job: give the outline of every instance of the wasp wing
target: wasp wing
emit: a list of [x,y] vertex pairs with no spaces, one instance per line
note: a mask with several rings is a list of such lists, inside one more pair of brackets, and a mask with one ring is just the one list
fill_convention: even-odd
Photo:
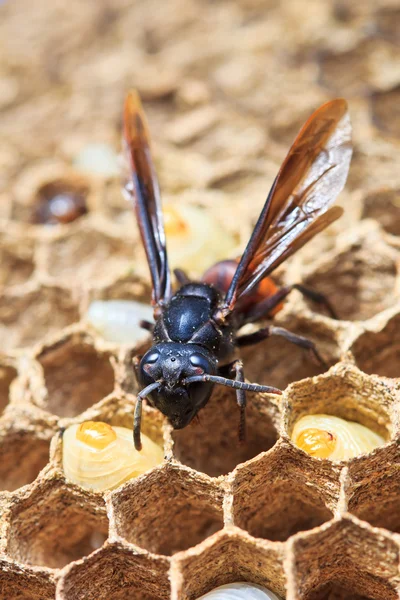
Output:
[[150,270],[153,289],[152,299],[154,305],[160,305],[171,296],[171,282],[167,256],[165,235],[159,187],[151,155],[148,130],[144,113],[139,96],[135,91],[130,91],[126,98],[124,108],[124,133],[125,149],[130,169],[130,180],[126,187],[126,191],[133,203]]
[[233,310],[237,301],[252,290],[257,283],[269,274],[280,264],[300,248],[317,233],[321,231],[340,216],[341,212],[340,208],[328,209],[345,185],[352,153],[351,138],[351,127],[346,100],[338,99],[322,105],[307,121],[298,135],[279,171],[248,244],[243,254],[224,301],[223,310],[228,313]]

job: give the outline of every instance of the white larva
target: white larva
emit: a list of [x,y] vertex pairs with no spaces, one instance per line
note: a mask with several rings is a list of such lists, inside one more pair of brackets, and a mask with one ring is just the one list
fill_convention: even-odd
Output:
[[385,443],[384,438],[361,424],[330,415],[318,414],[301,417],[295,425],[291,437],[293,442],[307,453],[318,458],[328,458],[333,461],[346,460],[371,451],[375,448],[381,446]]
[[281,600],[278,596],[266,588],[254,584],[239,582],[221,586],[213,590],[202,596],[197,600]]
[[153,310],[150,305],[130,300],[108,300],[102,301],[98,300],[91,303],[84,319],[107,341],[120,344],[128,344],[132,345],[145,339],[150,334],[139,325],[141,320],[145,320],[153,322]]
[[121,169],[118,156],[110,145],[97,143],[99,144],[89,144],[81,150],[74,160],[74,165],[78,168],[91,174],[106,177],[116,177],[120,176]]
[[163,461],[163,450],[149,438],[142,434],[142,452],[137,452],[134,446],[132,430],[122,427],[114,427],[102,422],[87,421],[79,425],[73,425],[67,428],[63,435],[63,467],[66,478],[76,484],[86,489],[100,492],[113,489],[130,479],[141,475]]

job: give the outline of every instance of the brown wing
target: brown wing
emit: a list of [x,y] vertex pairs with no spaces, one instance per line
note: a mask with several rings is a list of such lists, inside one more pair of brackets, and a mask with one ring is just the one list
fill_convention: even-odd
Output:
[[153,289],[153,304],[160,305],[171,296],[171,284],[167,256],[165,236],[159,187],[151,155],[147,125],[139,96],[135,91],[130,91],[126,98],[124,108],[124,130],[125,150],[130,168],[130,180],[126,188],[134,207],[151,274]]
[[225,299],[223,308],[229,312],[233,309],[237,300],[252,290],[255,285],[314,236],[340,216],[341,212],[338,208],[327,210],[343,188],[347,177],[352,153],[351,140],[351,127],[346,100],[338,99],[325,104],[315,111],[302,128],[290,150],[278,174],[233,278]]

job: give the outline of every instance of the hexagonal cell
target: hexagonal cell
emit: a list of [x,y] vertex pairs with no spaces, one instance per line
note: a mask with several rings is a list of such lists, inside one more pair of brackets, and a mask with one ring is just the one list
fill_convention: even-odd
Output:
[[176,465],[164,465],[137,479],[127,483],[122,489],[111,493],[109,500],[112,513],[111,523],[117,534],[128,541],[157,554],[170,555],[193,546],[223,527],[222,508],[222,489],[205,477]]
[[372,117],[374,124],[383,132],[398,138],[400,137],[400,119],[398,113],[398,106],[400,99],[400,84],[391,89],[373,93],[370,98]]
[[31,276],[35,268],[33,252],[34,248],[33,241],[26,236],[22,237],[8,235],[2,232],[1,234],[0,253],[0,263],[1,267],[0,274],[0,287],[6,287],[23,283],[27,281]]
[[55,584],[54,579],[51,573],[38,569],[34,569],[13,563],[4,557],[0,562],[0,600],[54,600],[55,594]]
[[371,218],[376,220],[380,223],[384,230],[393,235],[400,235],[400,189],[386,188],[382,188],[367,194],[363,201],[363,209],[362,218]]
[[[340,490],[339,469],[334,466],[319,462],[311,462],[297,450],[285,443],[280,443],[273,450],[248,464],[239,467],[235,473],[232,490],[233,498],[232,512],[234,523],[254,536],[274,541],[283,541],[295,533],[316,527],[333,517],[333,510],[337,504]],[[308,485],[311,480],[314,486]]]
[[297,592],[290,596],[307,600],[332,600],[338,598],[342,600],[395,600],[398,596],[396,589],[396,580],[398,573],[398,563],[399,553],[397,545],[388,535],[380,534],[362,525],[359,521],[346,518],[340,521],[332,522],[315,532],[310,532],[296,538],[293,544],[293,552],[292,563],[289,574],[289,589]]
[[[318,375],[327,371],[327,366],[318,362],[311,352],[279,336],[271,336],[270,338],[256,345],[242,349],[241,354],[244,364],[246,378],[250,381],[266,385],[271,385],[283,390],[291,383],[309,377]],[[303,317],[299,314],[302,309],[300,304],[298,309],[299,315],[289,315],[283,318],[279,317],[273,324],[284,328],[298,335],[305,337],[314,342],[318,351],[327,364],[334,364],[339,358],[340,351],[337,336],[340,325],[334,322],[329,322],[316,316],[312,318]]]
[[47,410],[62,417],[76,416],[112,392],[114,388],[114,372],[110,359],[110,353],[97,351],[84,337],[72,336],[44,349],[38,357],[44,372],[45,384],[47,388],[47,398],[44,403]]
[[[136,401],[133,397],[128,397],[118,394],[113,394],[104,401],[79,416],[79,423],[86,421],[100,421],[118,427],[122,427],[132,430],[134,410]],[[160,412],[145,405],[144,404],[142,414],[142,424],[141,431],[162,449],[164,445],[163,417]],[[59,471],[63,471],[63,445],[64,427],[53,437],[50,452],[50,460],[52,465]],[[74,424],[78,421],[75,419]]]
[[[386,586],[378,586],[378,590],[369,589],[368,594],[373,594],[367,596],[361,595],[356,592],[354,588],[354,580],[352,576],[347,575],[338,581],[337,582],[335,577],[332,578],[333,580],[317,588],[317,589],[301,597],[310,600],[374,600],[377,598],[382,598],[382,594],[386,593]],[[391,591],[389,585],[389,598],[398,598],[398,596],[390,594],[395,594],[396,587],[394,585]],[[377,591],[378,595],[374,595]]]
[[[334,415],[343,419],[356,422],[367,427],[385,439],[389,439],[393,429],[393,413],[395,400],[389,389],[385,384],[373,377],[367,376],[352,365],[340,362],[327,373],[313,380],[305,380],[292,385],[288,390],[283,410],[285,427],[290,438],[296,422],[305,415],[320,414]],[[329,462],[328,460],[312,459],[317,462]]]
[[40,185],[35,194],[30,221],[36,224],[49,225],[62,224],[66,224],[76,220],[88,213],[87,198],[90,188],[88,180],[81,176],[71,177],[57,178]]
[[380,331],[367,330],[360,335],[351,346],[351,350],[360,369],[366,373],[395,378],[400,377],[400,314],[395,314],[386,321],[386,324],[382,322]]
[[3,428],[0,434],[0,489],[11,491],[30,483],[35,480],[40,471],[45,467],[49,459],[49,450],[50,440],[42,437],[32,430],[21,428],[17,424],[7,429]]
[[116,542],[106,545],[101,549],[90,556],[72,565],[66,569],[57,586],[57,599],[62,600],[127,600],[168,600],[170,596],[170,585],[168,577],[169,565],[169,560],[161,557],[151,557],[147,553],[131,550]]
[[58,281],[65,282],[69,284],[79,282],[83,283],[89,281],[93,284],[101,282],[105,282],[115,278],[117,274],[122,274],[132,269],[135,256],[133,246],[130,239],[125,240],[123,236],[113,236],[102,231],[98,231],[92,228],[85,227],[84,229],[78,229],[68,234],[60,236],[52,241],[48,248],[47,261],[46,267],[50,275],[56,277]]
[[109,284],[99,285],[88,290],[88,296],[86,302],[85,310],[92,301],[99,300],[133,300],[150,305],[151,299],[151,288],[148,282],[143,280],[136,272],[128,272],[116,278]]
[[365,222],[356,233],[337,250],[322,260],[313,273],[304,279],[304,284],[326,295],[337,309],[339,318],[343,320],[366,320],[394,304],[398,295],[396,288],[396,281],[398,265],[398,256],[396,252],[386,245],[379,230],[375,225]]
[[77,306],[73,300],[70,292],[66,289],[54,286],[41,286],[35,289],[27,290],[22,293],[5,292],[0,298],[0,336],[2,340],[2,351],[33,345],[79,319],[79,314]]
[[400,9],[396,6],[385,6],[376,11],[375,19],[378,35],[393,42],[400,42]]
[[219,586],[237,581],[251,582],[263,586],[281,596],[285,596],[286,579],[283,566],[284,556],[284,548],[278,544],[258,543],[242,531],[230,525],[229,529],[217,533],[189,553],[182,553],[173,558],[171,571],[172,593],[173,600],[195,600],[204,594]]
[[87,493],[66,486],[64,481],[53,476],[41,481],[26,493],[15,500],[11,508],[9,533],[7,541],[7,554],[20,563],[45,566],[52,568],[59,568],[92,552],[100,547],[108,536],[108,523],[102,499],[90,497]]
[[398,508],[400,499],[400,458],[397,444],[395,443],[387,447],[381,449],[373,456],[360,458],[354,461],[349,467],[348,481],[346,481],[348,510],[359,518],[369,522],[372,526],[385,528],[400,534],[400,516]]
[[9,401],[10,392],[10,388],[12,383],[18,374],[16,369],[10,364],[6,360],[0,362],[0,414],[4,411]]
[[[339,92],[345,96],[357,94],[365,92],[368,88],[370,73],[368,59],[372,43],[371,41],[362,41],[355,47],[342,52],[326,51],[321,53],[318,61],[319,71],[319,83],[328,88]],[[347,68],[343,70],[343,64],[347,64]],[[354,77],[354,73],[357,73],[357,77]]]
[[40,156],[34,161],[27,162],[19,169],[13,182],[12,190],[13,202],[11,216],[13,220],[42,225],[51,225],[69,223],[87,213],[92,206],[94,199],[93,182],[78,171],[68,167],[63,159],[51,158],[44,158]]
[[278,438],[277,424],[279,417],[279,410],[272,400],[253,394],[248,393],[246,414],[247,426],[247,437],[244,443],[239,442],[238,432],[239,420],[239,410],[237,406],[235,393],[225,388],[216,387],[207,405],[199,413],[198,418],[187,427],[181,430],[172,431],[172,437],[174,441],[174,456],[184,464],[213,477],[228,473],[234,469],[236,465],[243,462],[272,447]]

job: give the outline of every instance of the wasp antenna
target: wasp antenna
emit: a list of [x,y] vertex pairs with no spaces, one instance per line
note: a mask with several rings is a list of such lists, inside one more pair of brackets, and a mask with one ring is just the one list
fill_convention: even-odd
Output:
[[135,449],[140,452],[142,448],[141,437],[141,425],[142,407],[142,403],[143,399],[147,397],[150,393],[160,387],[160,382],[154,382],[139,392],[137,396],[137,400],[135,408],[134,417],[134,422],[133,437]]
[[277,388],[256,384],[248,383],[217,376],[206,374],[196,376],[192,376],[182,381],[184,385],[193,383],[206,382],[214,383],[239,390],[262,393],[271,393],[281,395],[282,391]]

